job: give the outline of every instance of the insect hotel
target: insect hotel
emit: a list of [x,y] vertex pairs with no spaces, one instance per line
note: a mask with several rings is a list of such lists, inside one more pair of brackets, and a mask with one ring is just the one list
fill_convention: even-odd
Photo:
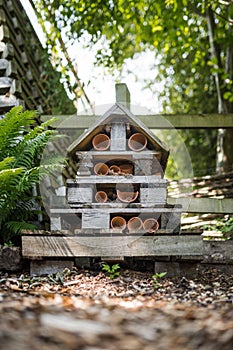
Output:
[[[92,258],[106,260],[125,260],[131,263],[138,261],[138,266],[148,262],[153,264],[156,271],[170,271],[174,273],[183,273],[183,268],[188,268],[192,274],[196,271],[192,261],[212,262],[217,257],[223,261],[232,261],[232,247],[231,243],[204,240],[199,231],[185,231],[180,229],[181,214],[183,209],[181,204],[168,204],[167,189],[168,183],[164,176],[169,154],[169,148],[152,133],[150,129],[143,124],[141,119],[131,113],[127,97],[128,90],[126,84],[117,84],[116,89],[116,103],[98,119],[92,116],[83,121],[84,116],[66,121],[67,135],[77,127],[75,133],[79,133],[66,146],[63,142],[58,149],[64,149],[67,159],[67,171],[62,173],[65,177],[49,206],[50,229],[25,232],[22,238],[22,251],[23,257],[30,260],[30,274],[54,273],[66,267],[71,268],[74,264],[81,265],[89,264]],[[89,128],[80,134],[79,130],[89,123]],[[177,259],[183,261],[185,266],[178,266]],[[47,199],[52,196],[47,188]],[[190,267],[186,266],[185,261],[190,261]]]
[[[168,147],[151,132],[124,104],[116,102],[112,107],[70,145],[67,150],[67,156],[75,161],[77,168],[76,175],[72,178],[66,179],[66,207],[55,206],[50,209],[51,226],[49,231],[36,231],[32,234],[23,236],[23,256],[33,260],[38,259],[50,259],[55,258],[61,261],[81,257],[99,257],[113,259],[136,256],[176,255],[180,239],[182,244],[185,237],[179,236],[181,215],[182,209],[181,205],[167,205],[167,187],[168,181],[164,178],[169,152]],[[171,236],[176,239],[169,246],[166,241]]]
[[[143,235],[151,235],[169,232],[179,232],[179,228],[181,208],[176,208],[166,205],[167,181],[164,176],[169,150],[164,144],[123,105],[117,103],[108,110],[95,124],[70,145],[68,149],[69,154],[75,154],[78,167],[76,178],[67,180],[67,199],[71,209],[66,212],[52,211],[57,214],[54,218],[56,226],[59,219],[59,229],[62,230],[62,218],[67,216],[69,212],[80,217],[80,227],[73,229],[77,235],[91,235],[96,241],[105,242],[106,238],[113,238]],[[58,228],[52,226],[51,229]]]

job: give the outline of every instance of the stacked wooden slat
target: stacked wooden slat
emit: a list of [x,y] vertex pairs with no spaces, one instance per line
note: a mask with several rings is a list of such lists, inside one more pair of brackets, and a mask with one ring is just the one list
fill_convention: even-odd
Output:
[[169,195],[172,197],[185,197],[189,196],[196,197],[214,197],[229,198],[233,198],[233,171],[228,173],[212,175],[201,177],[196,177],[192,179],[184,179],[177,181],[171,181],[169,184]]
[[4,113],[14,106],[23,104],[28,109],[36,109],[44,113],[52,114],[54,104],[56,107],[54,96],[54,88],[59,95],[58,100],[66,100],[68,106],[73,106],[67,96],[63,86],[59,82],[59,76],[53,69],[51,64],[34,30],[26,13],[19,0],[0,0],[0,113]]

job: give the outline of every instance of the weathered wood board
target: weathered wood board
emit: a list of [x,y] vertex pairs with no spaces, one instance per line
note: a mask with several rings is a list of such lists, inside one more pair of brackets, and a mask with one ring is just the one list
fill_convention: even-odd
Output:
[[110,175],[106,176],[98,175],[93,175],[91,176],[80,176],[77,180],[69,179],[67,181],[67,185],[70,186],[74,186],[78,184],[96,184],[100,183],[109,184],[114,183],[112,184],[121,183],[141,183],[146,184],[151,183],[156,184],[157,187],[166,187],[168,182],[166,179],[161,179],[161,177],[156,175],[149,176],[139,176],[125,175],[117,176],[119,175],[114,176]]
[[[163,114],[137,115],[138,118],[148,127],[152,129],[170,129],[174,128],[179,129],[188,128],[192,128],[196,129],[201,128],[232,128],[233,124],[233,114],[222,114],[215,113],[211,114],[191,114],[187,115],[183,114],[177,114],[169,115]],[[71,115],[60,115],[56,117],[56,121],[54,122],[54,126],[64,128],[64,126],[68,129],[71,128],[71,129],[76,128],[82,130],[88,128],[96,122],[100,115],[93,116],[87,115],[83,115],[75,116],[75,118]],[[50,115],[43,115],[42,118],[45,121],[52,118]],[[67,122],[64,124],[64,120]]]
[[233,212],[233,198],[215,199],[217,198],[197,198],[191,197],[177,198],[173,198],[168,196],[167,201],[170,204],[175,204],[175,205],[179,204],[183,206],[184,210],[183,209],[184,212],[193,213],[213,213],[228,214],[232,214]]
[[111,126],[111,139],[110,150],[113,151],[125,151],[126,149],[126,133],[125,124],[123,123],[112,123]]
[[[159,213],[163,212],[164,213],[170,213],[168,212],[177,213],[181,213],[182,211],[182,207],[178,205],[174,207],[162,206],[161,205],[157,206],[153,205],[154,206],[146,208],[139,206],[141,207],[135,206],[128,206],[124,208],[123,203],[117,203],[117,206],[110,207],[104,203],[103,205],[99,204],[99,208],[98,209],[96,208],[100,213],[104,211],[104,212],[113,213],[119,213],[119,209],[125,209],[124,211],[128,213],[134,214],[135,213],[140,214],[140,213],[144,214],[149,213],[147,214]],[[86,209],[78,208],[67,209],[59,208],[55,208],[50,210],[51,215],[68,214],[73,214],[84,213]]]
[[92,257],[101,256],[161,256],[194,255],[206,257],[207,256],[219,256],[219,260],[227,259],[233,262],[233,240],[229,241],[203,241],[202,236],[166,236],[120,237],[85,237],[35,236],[22,236],[22,248],[23,256],[28,258],[45,257],[71,257],[88,256]]

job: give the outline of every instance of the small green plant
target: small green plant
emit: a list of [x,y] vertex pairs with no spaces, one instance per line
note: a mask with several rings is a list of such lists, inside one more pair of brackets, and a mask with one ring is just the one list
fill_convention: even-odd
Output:
[[119,264],[115,264],[111,266],[110,265],[106,263],[102,263],[102,270],[107,272],[110,278],[111,279],[113,279],[121,274],[120,273],[119,271],[116,271],[120,269],[120,268]]
[[11,240],[9,241],[4,243],[4,247],[13,247],[14,245]]
[[159,280],[164,277],[167,273],[168,272],[162,272],[160,273],[155,273],[152,277],[154,284],[155,288],[159,288],[160,286]]

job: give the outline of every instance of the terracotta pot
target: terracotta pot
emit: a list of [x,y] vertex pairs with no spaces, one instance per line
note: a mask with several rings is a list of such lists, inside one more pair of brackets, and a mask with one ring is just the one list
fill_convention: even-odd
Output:
[[143,228],[146,232],[150,233],[153,233],[158,230],[159,226],[159,224],[157,220],[153,218],[149,218],[145,220],[143,224]]
[[111,228],[115,229],[119,229],[124,230],[126,227],[126,221],[123,217],[117,216],[115,217],[113,217],[111,221]]
[[136,231],[141,229],[143,225],[143,224],[142,220],[138,217],[132,217],[128,222],[127,227],[128,225],[128,230],[131,231]]
[[146,148],[147,143],[147,139],[143,134],[139,133],[132,134],[128,141],[128,147],[133,151],[141,151]]
[[107,193],[103,191],[98,191],[97,193],[96,191],[95,198],[96,202],[99,203],[103,203],[107,202],[108,198]]
[[110,138],[105,134],[97,134],[92,140],[92,144],[95,150],[102,151],[107,150],[110,146]]
[[138,196],[138,191],[134,192],[125,192],[118,190],[117,191],[117,197],[121,202],[130,203],[136,200]]
[[129,174],[133,174],[133,165],[131,164],[124,164],[120,165],[120,171],[123,173]]
[[109,167],[104,163],[97,163],[94,167],[94,173],[97,175],[107,175],[109,171]]
[[112,165],[111,167],[110,165],[109,172],[110,175],[118,174],[120,172],[120,168],[118,166],[114,165]]

